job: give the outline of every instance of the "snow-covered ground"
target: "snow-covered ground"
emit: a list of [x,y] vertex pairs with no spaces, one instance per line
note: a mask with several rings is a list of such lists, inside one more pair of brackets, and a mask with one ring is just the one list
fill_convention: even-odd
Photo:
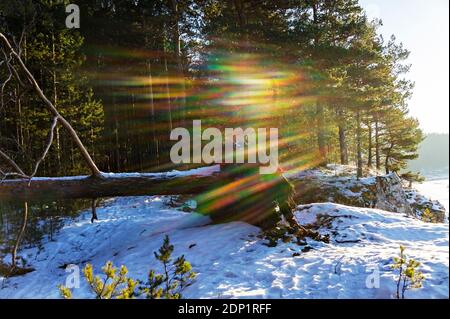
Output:
[[[184,253],[198,275],[196,282],[184,292],[184,298],[392,298],[395,290],[394,273],[389,266],[393,257],[398,253],[400,243],[406,247],[406,253],[422,263],[422,270],[426,277],[423,288],[407,292],[406,298],[449,298],[449,224],[433,224],[406,217],[401,214],[372,209],[357,208],[328,203],[300,206],[296,216],[300,223],[307,224],[324,214],[331,222],[330,227],[322,227],[319,232],[331,234],[331,244],[308,241],[309,252],[301,252],[304,247],[293,243],[280,243],[275,247],[266,247],[265,240],[257,237],[260,231],[257,227],[239,222],[217,225],[208,225],[209,219],[194,213],[186,213],[167,206],[168,197],[127,197],[108,200],[98,211],[99,221],[91,225],[89,212],[82,213],[75,221],[68,222],[52,242],[44,242],[41,249],[36,248],[24,250],[19,253],[37,270],[24,276],[12,278],[0,284],[0,298],[59,298],[57,285],[64,284],[67,275],[63,265],[76,264],[81,267],[90,262],[98,273],[105,261],[112,260],[116,266],[124,264],[128,267],[131,277],[144,280],[150,268],[160,269],[153,254],[161,245],[164,235],[168,234],[175,247],[174,257]],[[83,279],[80,288],[73,291],[74,297],[91,297]],[[376,277],[379,272],[380,288],[368,288],[366,282],[371,274]]]

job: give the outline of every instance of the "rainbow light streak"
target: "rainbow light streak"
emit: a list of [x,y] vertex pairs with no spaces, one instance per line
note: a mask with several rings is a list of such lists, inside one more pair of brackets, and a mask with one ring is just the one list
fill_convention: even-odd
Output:
[[[297,109],[308,103],[313,103],[318,98],[307,93],[311,83],[300,66],[284,62],[282,58],[274,58],[270,55],[243,53],[232,54],[216,51],[210,55],[206,65],[202,66],[200,73],[190,78],[179,76],[174,67],[174,59],[163,53],[150,51],[114,49],[109,48],[108,57],[113,60],[117,58],[138,60],[142,62],[140,67],[130,67],[120,64],[109,72],[94,75],[100,86],[111,88],[110,95],[118,99],[126,99],[125,108],[130,108],[129,96],[133,98],[133,107],[142,111],[137,119],[142,122],[136,127],[141,131],[147,132],[150,139],[151,132],[155,130],[167,140],[170,132],[167,122],[172,126],[181,124],[175,120],[183,111],[187,119],[185,123],[187,130],[194,119],[202,120],[205,130],[209,125],[223,127],[280,128],[279,153],[290,153],[290,147],[305,138],[305,133],[295,133],[295,126],[287,134],[283,134],[287,121],[295,118]],[[268,209],[263,198],[264,191],[277,186],[277,178],[262,178],[257,174],[244,177],[225,186],[217,187],[197,198],[212,210],[219,209],[240,201],[240,207],[246,209],[248,215],[255,218]],[[320,155],[313,152],[279,160],[285,172],[294,173],[306,169],[320,162]],[[157,114],[164,119],[156,122],[154,127],[149,127],[145,119],[150,114]],[[246,200],[252,203],[251,207],[246,206]],[[247,152],[257,153],[255,149]],[[261,204],[256,204],[260,198]]]

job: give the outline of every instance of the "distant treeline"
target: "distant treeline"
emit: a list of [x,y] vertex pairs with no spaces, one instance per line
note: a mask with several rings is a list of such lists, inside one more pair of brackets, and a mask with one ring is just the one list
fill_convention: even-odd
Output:
[[[365,166],[396,172],[405,167],[407,161],[416,157],[417,147],[422,138],[417,121],[408,115],[407,102],[414,86],[402,77],[410,69],[407,63],[408,51],[393,38],[386,40],[377,35],[378,21],[369,21],[357,0],[301,0],[279,1],[249,0],[119,0],[80,0],[81,29],[66,29],[65,22],[67,1],[10,0],[0,2],[0,31],[10,38],[47,95],[78,132],[100,168],[105,171],[150,171],[172,169],[168,152],[173,143],[168,139],[171,129],[178,126],[190,127],[193,119],[201,119],[205,126],[278,127],[280,131],[280,161],[286,168],[315,166],[329,162],[356,163],[360,174]],[[31,171],[33,162],[43,151],[51,121],[35,94],[12,75],[3,63],[0,67],[1,102],[0,109],[0,148],[25,168]],[[88,173],[65,132],[57,130],[51,153],[40,168],[38,175],[63,175]],[[2,50],[0,60],[9,58]],[[0,169],[7,170],[4,163],[0,163]]]

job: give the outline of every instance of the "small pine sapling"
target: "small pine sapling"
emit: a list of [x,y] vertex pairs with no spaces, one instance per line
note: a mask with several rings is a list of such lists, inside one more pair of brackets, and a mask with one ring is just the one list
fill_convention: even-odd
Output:
[[425,181],[425,178],[418,172],[414,172],[408,171],[408,172],[401,174],[400,177],[403,181],[404,180],[408,182],[408,187],[411,188],[413,183],[421,183]]
[[405,292],[410,289],[414,289],[421,288],[423,281],[425,278],[423,274],[418,269],[421,264],[413,259],[406,260],[408,259],[404,253],[405,247],[400,245],[400,253],[398,257],[394,257],[393,260],[394,263],[391,266],[391,268],[399,271],[397,282],[396,299],[405,299]]
[[422,216],[421,217],[422,221],[432,223],[436,223],[438,222],[437,217],[435,214],[433,214],[429,208],[426,208],[423,212]]
[[[134,298],[136,294],[135,291],[139,281],[137,281],[127,277],[128,270],[125,266],[121,265],[119,272],[117,272],[117,268],[114,267],[112,262],[108,261],[102,269],[104,276],[103,280],[100,276],[94,276],[93,266],[91,264],[87,264],[83,270],[84,277],[89,285],[90,289],[94,294],[96,299],[129,299]],[[62,297],[66,299],[72,299],[72,293],[70,289],[60,284],[59,289]]]
[[192,265],[185,259],[184,255],[180,256],[176,260],[172,262],[172,255],[174,248],[170,243],[169,237],[166,234],[163,244],[159,249],[159,251],[154,253],[157,260],[161,261],[163,268],[163,274],[156,274],[154,270],[149,271],[148,281],[145,286],[141,287],[141,292],[143,292],[148,299],[157,299],[161,298],[170,299],[180,299],[182,291],[193,283],[196,276],[196,273],[192,271]]
[[192,271],[192,266],[185,258],[183,254],[182,256],[177,258],[174,263],[175,269],[173,278],[178,284],[179,289],[179,293],[192,284],[197,274],[196,273]]
[[[183,255],[172,261],[172,254],[174,250],[174,246],[170,244],[169,238],[166,234],[163,244],[155,254],[156,259],[162,263],[163,267],[163,274],[157,274],[154,270],[150,270],[147,279],[147,283],[137,289],[140,282],[127,277],[128,271],[125,266],[121,266],[119,271],[114,267],[112,262],[108,261],[102,269],[104,278],[94,275],[93,266],[88,263],[83,270],[84,276],[96,299],[129,299],[143,295],[147,298],[152,299],[180,299],[182,291],[192,284],[197,274],[193,272],[191,264],[187,261]],[[60,284],[58,287],[61,295],[65,299],[72,299],[72,290]]]
[[58,287],[61,295],[64,299],[72,299],[72,294],[71,290],[63,285],[59,285]]
[[148,277],[148,280],[146,285],[140,288],[141,292],[149,299],[159,299],[163,297],[163,288],[161,288],[162,283],[163,285],[164,280],[164,276],[160,274],[156,274],[154,270],[150,270]]

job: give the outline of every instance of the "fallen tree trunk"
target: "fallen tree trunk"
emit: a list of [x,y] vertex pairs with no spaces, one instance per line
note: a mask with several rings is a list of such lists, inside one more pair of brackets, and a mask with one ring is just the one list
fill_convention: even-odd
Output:
[[201,193],[219,184],[226,185],[234,180],[229,176],[220,173],[219,165],[181,172],[177,171],[158,173],[123,173],[119,174],[105,173],[100,176],[48,177],[36,177],[31,180],[25,179],[4,180],[0,182],[0,201],[28,201],[46,199],[58,199],[95,198],[119,196],[194,194]]
[[96,218],[96,199],[103,197],[153,195],[196,195],[197,211],[202,214],[207,215],[216,223],[220,223],[238,220],[246,222],[262,228],[265,232],[273,230],[283,219],[289,228],[284,228],[281,236],[285,236],[286,231],[300,239],[309,236],[315,236],[320,239],[317,233],[310,231],[297,224],[293,212],[296,206],[294,201],[295,189],[280,172],[268,175],[258,175],[258,166],[250,165],[230,165],[222,171],[221,166],[217,165],[182,172],[176,171],[161,173],[133,173],[107,174],[103,173],[99,176],[54,177],[25,179],[5,180],[0,183],[0,201],[22,201],[26,202],[36,200],[89,198],[93,199],[92,208],[93,208],[92,223]]

